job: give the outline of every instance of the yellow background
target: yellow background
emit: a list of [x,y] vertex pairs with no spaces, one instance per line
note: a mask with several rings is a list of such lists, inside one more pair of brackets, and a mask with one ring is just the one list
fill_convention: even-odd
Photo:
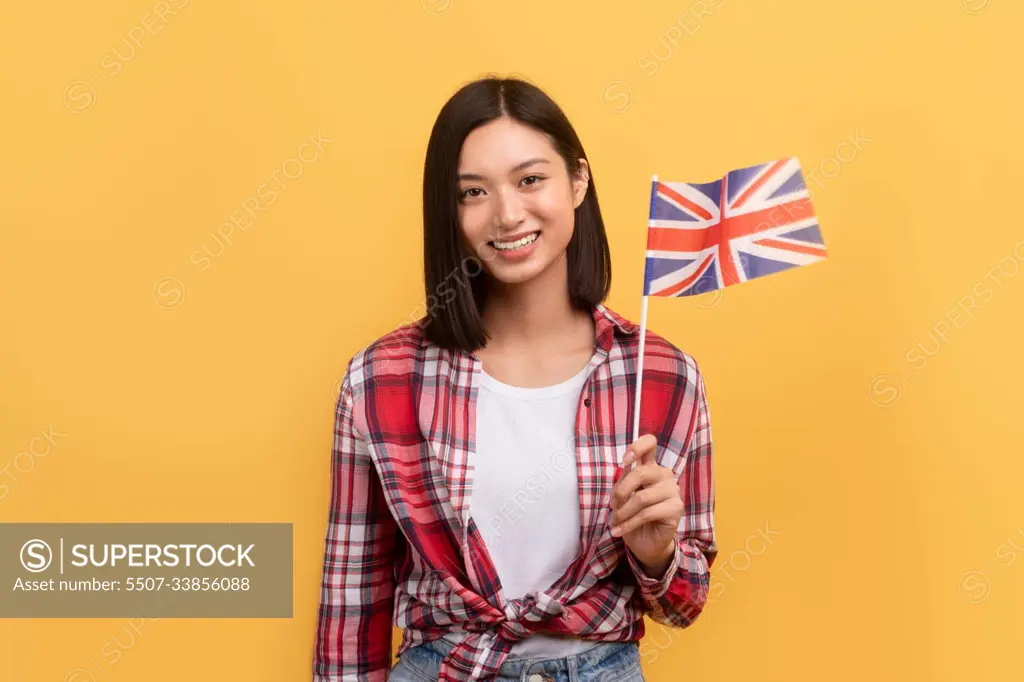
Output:
[[[708,608],[692,629],[671,632],[653,626],[642,648],[650,680],[957,680],[1020,675],[1024,564],[1008,543],[1024,548],[1021,318],[1024,311],[1024,227],[1015,209],[1023,167],[1019,75],[1024,7],[1011,0],[828,3],[817,0],[666,2],[276,2],[119,0],[105,3],[5,3],[0,24],[3,117],[0,207],[0,453],[1,521],[285,521],[294,523],[294,619],[145,621],[133,641],[129,619],[7,620],[0,623],[0,679],[63,681],[77,667],[99,680],[307,680],[309,675],[326,518],[334,391],[351,353],[422,312],[420,186],[424,146],[437,109],[462,82],[489,72],[524,75],[549,91],[565,108],[587,147],[612,243],[615,271],[610,307],[638,321],[649,179],[710,181],[730,169],[795,154],[805,166],[830,255],[827,262],[695,299],[652,299],[649,326],[696,356],[706,373],[715,437],[720,552]],[[214,234],[287,162],[277,200],[207,262],[193,256],[205,247],[217,252]],[[64,436],[26,472],[12,468],[15,457],[49,426]],[[318,133],[328,140],[315,157],[307,144]]]

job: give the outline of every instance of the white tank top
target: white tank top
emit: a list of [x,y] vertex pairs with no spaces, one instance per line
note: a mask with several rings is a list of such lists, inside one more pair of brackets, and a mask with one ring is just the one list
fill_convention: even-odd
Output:
[[[589,368],[585,367],[575,376],[558,384],[537,388],[523,388],[506,384],[483,372],[477,403],[476,448],[471,496],[471,513],[496,568],[507,599],[520,598],[533,591],[547,589],[557,580],[579,552],[581,524],[575,446],[575,425],[578,401]],[[537,634],[512,646],[511,657],[558,658],[573,655],[598,644],[593,641]],[[461,636],[455,633],[448,638],[458,641]]]

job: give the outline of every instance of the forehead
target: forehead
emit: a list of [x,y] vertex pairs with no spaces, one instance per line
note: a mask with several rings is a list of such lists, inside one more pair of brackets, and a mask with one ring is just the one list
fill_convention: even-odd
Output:
[[558,158],[557,152],[545,134],[530,127],[507,118],[497,119],[477,128],[469,134],[464,142],[460,155],[459,171],[470,173],[504,173],[525,160],[539,157],[553,161]]

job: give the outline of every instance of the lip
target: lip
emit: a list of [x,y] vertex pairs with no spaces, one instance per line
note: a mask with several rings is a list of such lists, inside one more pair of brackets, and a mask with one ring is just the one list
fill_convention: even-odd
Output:
[[488,243],[493,246],[494,241],[510,242],[518,240],[531,235],[536,234],[540,235],[540,230],[534,230],[513,235],[505,236],[500,238],[496,240],[492,240]]
[[513,251],[508,251],[502,250],[492,247],[493,250],[499,258],[506,262],[518,262],[527,259],[537,247],[543,235],[538,234],[538,237],[530,244]]

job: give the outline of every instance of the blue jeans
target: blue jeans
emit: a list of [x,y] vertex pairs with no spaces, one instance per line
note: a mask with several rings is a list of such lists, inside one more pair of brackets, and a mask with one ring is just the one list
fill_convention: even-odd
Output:
[[[534,682],[644,682],[640,664],[639,647],[638,642],[608,642],[599,644],[578,654],[556,659],[506,659],[493,679],[501,681]],[[442,660],[454,645],[445,640],[436,640],[407,649],[392,668],[388,678],[390,682],[437,682]]]

